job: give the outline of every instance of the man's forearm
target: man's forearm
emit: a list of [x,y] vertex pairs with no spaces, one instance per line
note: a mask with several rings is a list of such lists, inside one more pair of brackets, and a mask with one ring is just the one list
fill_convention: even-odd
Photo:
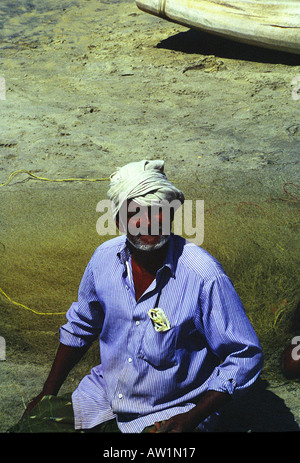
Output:
[[88,350],[89,346],[79,347],[73,347],[64,345],[60,343],[51,370],[43,388],[43,393],[46,395],[56,395],[71,370],[79,361],[85,353]]
[[205,393],[200,401],[194,408],[187,412],[188,420],[190,424],[192,429],[196,428],[199,424],[209,416],[220,409],[223,405],[224,406],[230,399],[231,401],[229,393],[210,390]]
[[157,433],[165,432],[169,433],[180,432],[191,432],[203,421],[209,416],[218,410],[230,400],[230,396],[228,393],[209,390],[203,396],[197,405],[189,411],[176,415],[161,423],[156,422],[150,432],[159,432]]

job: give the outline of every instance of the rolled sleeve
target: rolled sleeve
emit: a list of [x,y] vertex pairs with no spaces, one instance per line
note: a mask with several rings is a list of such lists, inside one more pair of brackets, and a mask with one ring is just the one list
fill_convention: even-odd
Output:
[[102,327],[103,319],[103,312],[97,296],[95,288],[91,262],[90,262],[85,271],[80,284],[78,294],[78,301],[72,304],[66,315],[67,323],[62,326],[59,331],[61,343],[73,347],[82,347],[93,342],[99,335]]
[[214,371],[213,376],[210,381],[208,386],[208,390],[214,390],[216,391],[228,393],[229,395],[233,395],[237,386],[237,385],[236,381],[232,378],[226,378],[222,373],[218,367]]
[[201,301],[202,316],[204,328],[208,345],[211,350],[219,359],[220,363],[215,369],[212,374],[208,385],[208,389],[222,392],[226,392],[231,395],[241,393],[247,389],[256,380],[260,373],[263,363],[263,358],[262,349],[256,334],[246,314],[243,306],[234,288],[230,279],[224,274],[212,281],[209,281],[204,288]]

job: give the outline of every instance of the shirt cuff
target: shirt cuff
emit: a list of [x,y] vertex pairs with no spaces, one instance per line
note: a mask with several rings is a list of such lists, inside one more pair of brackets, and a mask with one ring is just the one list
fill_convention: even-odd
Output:
[[212,378],[209,382],[207,390],[213,390],[221,392],[228,393],[231,395],[233,395],[237,386],[237,385],[236,381],[232,378],[226,378],[222,373],[218,367],[214,372],[212,376]]
[[81,338],[67,331],[62,327],[59,329],[60,339],[60,343],[72,347],[82,347],[86,345],[87,343]]

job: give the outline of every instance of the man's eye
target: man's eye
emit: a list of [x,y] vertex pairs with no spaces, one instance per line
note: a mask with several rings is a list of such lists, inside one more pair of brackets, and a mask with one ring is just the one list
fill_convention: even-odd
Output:
[[140,207],[137,207],[135,211],[129,212],[128,212],[127,216],[129,219],[136,216],[136,215],[140,213],[141,209]]

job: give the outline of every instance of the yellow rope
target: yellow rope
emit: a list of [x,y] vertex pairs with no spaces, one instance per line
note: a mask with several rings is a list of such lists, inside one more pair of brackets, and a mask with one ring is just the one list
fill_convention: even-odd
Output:
[[14,301],[0,288],[0,292],[13,304],[23,308],[24,309],[28,310],[38,315],[65,315],[65,312],[49,313],[39,312],[32,309],[22,304],[18,303]]
[[[12,172],[6,182],[0,185],[1,188],[9,184],[13,178],[19,174],[24,173],[28,174],[31,177],[40,180],[44,181],[57,182],[62,182],[83,181],[87,181],[92,182],[109,180],[109,176],[108,178],[85,179],[79,178],[57,179],[50,179],[43,177],[38,176],[27,170],[22,169]],[[51,313],[38,312],[20,303],[13,301],[0,287],[0,292],[13,304],[23,308],[32,312],[38,315],[65,315],[65,312]]]
[[39,180],[53,182],[64,182],[83,181],[93,182],[102,181],[106,181],[110,179],[109,177],[103,178],[96,178],[92,179],[84,178],[77,178],[57,179],[51,179],[43,177],[38,176],[27,170],[21,169],[22,170],[18,170],[11,173],[8,179],[5,183],[0,184],[0,187],[3,187],[9,184],[14,177],[21,173],[25,173],[27,174],[31,177]]
[[[111,177],[97,178],[91,178],[93,179],[85,178],[73,178],[55,179],[51,179],[43,177],[38,176],[27,170],[21,169],[11,173],[8,179],[5,183],[0,184],[0,187],[3,187],[9,184],[14,177],[21,173],[25,173],[27,174],[31,177],[38,180],[53,182],[69,182],[80,181],[85,182],[83,181],[90,182],[109,181]],[[177,181],[173,181],[173,183],[178,183]]]
[[[27,170],[21,169],[11,173],[8,179],[5,183],[1,184],[0,183],[0,187],[3,187],[9,184],[13,178],[19,174],[24,173],[28,174],[31,177],[39,180],[53,182],[63,182],[84,181],[94,182],[101,181],[105,181],[110,179],[109,177],[105,178],[97,178],[93,179],[79,178],[56,179],[51,179],[43,177],[38,176]],[[39,312],[32,309],[20,303],[13,301],[0,287],[0,292],[13,304],[23,308],[32,312],[38,315],[65,315],[65,312],[49,313]]]
[[[102,181],[106,181],[110,180],[110,177],[89,179],[83,178],[78,178],[56,179],[50,179],[43,177],[38,176],[27,170],[21,169],[11,173],[8,179],[5,183],[0,184],[0,187],[3,187],[9,184],[13,178],[19,174],[24,173],[28,174],[31,177],[39,180],[53,182],[63,182],[84,181],[93,182]],[[65,315],[65,312],[51,313],[38,312],[20,303],[13,301],[0,287],[0,292],[13,304],[23,308],[32,312],[38,315]]]

